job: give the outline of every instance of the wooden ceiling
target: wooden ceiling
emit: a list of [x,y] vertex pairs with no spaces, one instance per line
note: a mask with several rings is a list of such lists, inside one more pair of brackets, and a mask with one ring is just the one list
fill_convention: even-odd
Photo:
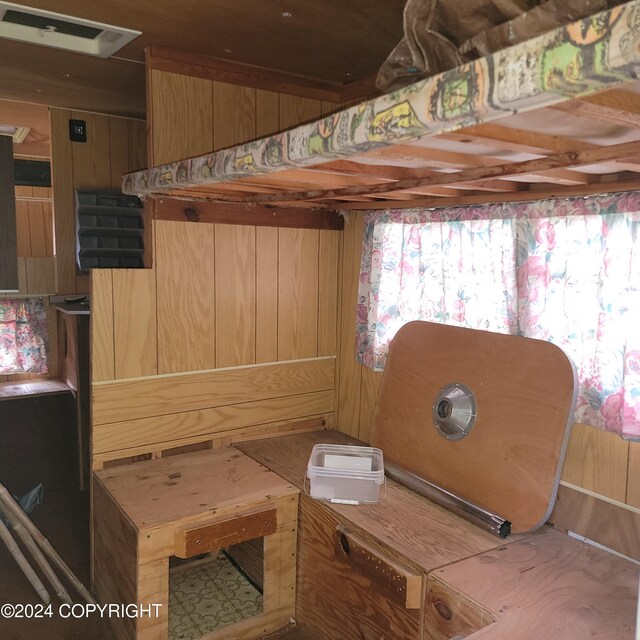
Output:
[[640,189],[640,83],[633,84],[502,119],[497,124],[483,124],[405,144],[398,144],[305,168],[298,168],[238,180],[169,191],[166,195],[259,205],[274,205],[352,209],[447,206],[490,202],[519,201],[558,196],[571,196]]
[[99,2],[87,2],[83,0],[17,0],[19,4],[142,31],[142,35],[108,60],[0,39],[0,58],[5,62],[0,69],[0,98],[143,117],[145,110],[144,85],[144,48],[152,44],[181,49],[339,83],[354,81],[373,75],[402,36],[402,10],[406,0],[318,0],[311,2],[300,0],[217,0],[213,2],[198,0],[135,0],[103,0]]

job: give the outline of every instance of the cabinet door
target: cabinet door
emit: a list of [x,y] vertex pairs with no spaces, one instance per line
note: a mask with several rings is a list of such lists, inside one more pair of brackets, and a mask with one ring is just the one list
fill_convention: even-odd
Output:
[[322,640],[416,640],[420,638],[422,576],[411,569],[403,566],[402,562],[389,556],[388,552],[353,532],[326,505],[301,495],[298,535],[298,575],[296,611],[298,622],[314,636]]

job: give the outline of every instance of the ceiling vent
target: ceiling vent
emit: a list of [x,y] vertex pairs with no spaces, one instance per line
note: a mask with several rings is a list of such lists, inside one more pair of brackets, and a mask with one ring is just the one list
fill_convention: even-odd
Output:
[[141,34],[141,32],[90,21],[47,11],[0,1],[0,37],[107,58]]
[[12,137],[14,144],[18,144],[23,142],[26,138],[31,130],[30,128],[26,127],[15,126],[9,125],[0,125],[0,135],[6,135]]

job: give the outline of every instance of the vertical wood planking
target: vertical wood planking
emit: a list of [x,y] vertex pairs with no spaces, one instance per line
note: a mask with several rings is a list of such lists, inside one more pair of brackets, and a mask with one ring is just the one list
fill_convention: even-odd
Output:
[[45,228],[44,202],[40,201],[29,201],[27,204],[28,212],[29,230],[31,249],[31,256],[40,257],[44,257],[48,255]]
[[150,85],[149,89],[151,110],[148,116],[152,140],[153,157],[149,159],[149,164],[153,166],[179,160],[211,151],[213,147],[213,98],[212,81],[203,79],[152,70],[150,74]]
[[91,330],[90,334],[92,382],[115,379],[114,319],[113,298],[113,281],[112,270],[102,269],[92,269],[91,274],[91,284],[92,306],[90,321]]
[[256,92],[256,137],[263,137],[278,131],[279,127],[279,94],[275,92],[257,89]]
[[280,94],[279,119],[279,129],[285,129],[294,126],[298,124],[319,118],[322,113],[322,106],[321,101],[313,99],[284,94]]
[[53,293],[55,289],[55,262],[53,257],[26,257],[25,261],[27,292],[30,294],[49,295]]
[[256,229],[251,226],[237,226],[220,224],[215,226],[215,286],[216,308],[215,319],[216,347],[216,368],[227,367],[256,363]]
[[111,117],[109,119],[110,143],[110,153],[109,155],[111,180],[109,185],[120,191],[122,182],[122,176],[129,170],[129,121],[123,118]]
[[16,225],[17,247],[17,255],[21,257],[27,257],[32,255],[31,250],[31,244],[29,224],[29,203],[25,200],[16,200]]
[[73,184],[74,188],[99,187],[111,187],[111,166],[109,160],[111,149],[111,142],[109,117],[90,113],[73,111],[71,117],[86,121],[87,135],[87,143],[71,143],[73,160]]
[[213,82],[213,141],[215,150],[232,146],[256,138],[256,90],[251,88],[219,82]]
[[361,367],[361,386],[360,409],[358,438],[366,442],[370,442],[370,433],[375,411],[383,374],[380,372],[375,372],[367,367]]
[[45,256],[55,256],[53,234],[54,233],[53,218],[52,201],[45,201],[41,204],[43,205],[43,224],[45,244]]
[[338,297],[338,268],[340,231],[319,231],[318,316],[318,356],[336,355],[337,349],[337,319]]
[[562,480],[569,483],[621,502],[625,501],[627,486],[627,467],[629,451],[629,443],[623,440],[615,434],[597,429],[587,425],[575,424],[572,430],[562,472]]
[[308,229],[281,229],[279,231],[278,300],[278,360],[286,360],[313,357],[317,356],[318,304],[318,263],[319,231]]
[[115,375],[116,379],[157,374],[157,343],[155,274],[153,270],[139,269],[115,269],[113,273],[113,292],[114,314]]
[[75,219],[73,206],[73,157],[71,143],[68,138],[68,120],[72,117],[69,110],[53,108],[50,110],[51,124],[52,179],[54,202],[55,236],[56,254],[56,293],[75,293],[76,289],[75,236]]
[[128,164],[128,171],[131,172],[147,168],[147,150],[146,140],[147,136],[146,127],[146,122],[142,120],[136,120],[130,119],[128,122],[129,151]]
[[214,225],[183,222],[157,222],[155,224],[156,237],[155,256],[155,269],[157,276],[158,356],[158,372],[162,374],[213,368],[215,364],[214,303]]
[[626,503],[633,507],[640,508],[640,443],[634,442],[629,442],[629,454],[627,476],[627,486]]
[[278,228],[256,227],[256,363],[277,361],[278,355]]
[[356,336],[355,323],[361,252],[364,229],[364,215],[350,215],[345,224],[343,239],[342,272],[340,288],[340,339],[338,365],[340,369],[337,404],[337,426],[339,430],[355,437],[359,436],[361,383],[361,365],[355,360],[355,340]]

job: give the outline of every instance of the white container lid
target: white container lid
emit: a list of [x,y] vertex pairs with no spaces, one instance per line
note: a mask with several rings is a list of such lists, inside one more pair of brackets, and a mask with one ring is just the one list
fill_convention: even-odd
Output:
[[314,477],[330,477],[354,479],[371,480],[380,485],[384,482],[384,469],[383,454],[380,449],[372,447],[346,445],[318,444],[313,447],[307,469],[307,474],[310,479]]

